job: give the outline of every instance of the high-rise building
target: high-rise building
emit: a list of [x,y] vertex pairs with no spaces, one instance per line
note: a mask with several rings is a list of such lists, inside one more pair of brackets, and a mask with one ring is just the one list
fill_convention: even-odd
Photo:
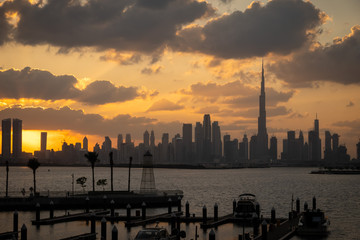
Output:
[[88,140],[86,136],[83,138],[83,149],[86,151],[88,151]]
[[47,146],[47,132],[41,132],[41,152],[46,152]]
[[247,163],[249,155],[248,152],[249,145],[248,141],[247,134],[244,134],[243,141],[239,143],[239,153],[240,161],[243,163]]
[[184,122],[183,127],[183,139],[184,157],[184,162],[187,163],[191,163],[192,161],[192,124],[185,124]]
[[273,162],[277,161],[277,138],[274,136],[273,135],[270,139],[270,147],[269,152],[270,158]]
[[5,161],[6,160],[10,159],[11,155],[11,118],[2,120],[2,157]]
[[126,141],[125,139],[126,144],[131,144],[131,134],[126,134]]
[[16,159],[21,158],[22,150],[22,120],[18,119],[13,119],[13,155],[14,159]]
[[203,160],[203,154],[204,134],[204,130],[202,125],[200,122],[196,122],[195,131],[195,142],[196,156],[197,162],[202,162]]
[[149,142],[149,132],[146,130],[143,135],[143,142],[146,149],[148,149],[150,145]]
[[152,129],[150,136],[150,145],[152,148],[155,147],[155,137],[154,132]]
[[203,150],[203,160],[206,162],[210,162],[211,160],[211,121],[209,113],[204,115],[203,124],[204,139]]
[[222,147],[221,134],[220,127],[217,120],[212,123],[212,145],[213,157],[216,159],[221,159],[222,155]]
[[165,163],[169,162],[169,134],[167,133],[163,133],[162,137],[161,150],[160,157],[160,161],[161,163]]
[[359,141],[356,145],[357,149],[357,159],[360,160],[360,138]]
[[123,139],[122,134],[118,134],[117,143],[117,149],[120,150],[121,150],[121,147],[123,143]]
[[321,159],[321,140],[319,137],[319,120],[316,118],[314,121],[314,130],[310,131],[309,131],[308,135],[309,153],[309,160],[312,161],[320,161]]
[[105,136],[105,140],[103,145],[103,149],[106,154],[110,153],[112,149],[112,143],[111,139],[107,136]]
[[267,163],[269,158],[268,147],[268,137],[266,125],[266,108],[265,87],[265,82],[264,71],[263,62],[262,64],[262,75],[261,88],[261,92],[259,98],[259,107],[258,128],[258,132],[256,141],[257,143],[256,151],[255,156],[256,160],[260,163]]

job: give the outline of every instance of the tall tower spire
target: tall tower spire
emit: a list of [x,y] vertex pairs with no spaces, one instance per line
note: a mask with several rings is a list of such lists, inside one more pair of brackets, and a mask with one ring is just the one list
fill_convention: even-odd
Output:
[[261,90],[259,98],[259,110],[258,125],[257,146],[257,158],[262,162],[266,162],[268,159],[268,137],[266,125],[266,109],[265,88],[264,66],[263,60],[262,58],[262,69],[261,86]]

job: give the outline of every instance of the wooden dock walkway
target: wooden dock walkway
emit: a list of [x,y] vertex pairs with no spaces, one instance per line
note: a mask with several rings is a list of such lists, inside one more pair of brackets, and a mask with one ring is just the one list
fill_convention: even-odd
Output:
[[82,213],[67,215],[50,218],[41,219],[37,221],[38,220],[32,220],[32,225],[52,225],[58,223],[75,221],[82,220],[86,220],[90,218],[92,214],[95,214],[95,216],[102,216],[110,213],[110,211],[106,210],[101,210],[103,211],[98,211],[87,213]]
[[96,233],[86,233],[78,235],[65,238],[59,239],[62,240],[95,240],[96,238]]
[[169,222],[174,216],[177,217],[178,217],[183,213],[181,212],[171,212],[173,213],[168,213],[156,215],[154,216],[150,216],[145,219],[141,219],[133,221],[125,222],[125,226],[127,227],[131,227],[140,226],[148,224],[157,222],[158,221],[165,221]]

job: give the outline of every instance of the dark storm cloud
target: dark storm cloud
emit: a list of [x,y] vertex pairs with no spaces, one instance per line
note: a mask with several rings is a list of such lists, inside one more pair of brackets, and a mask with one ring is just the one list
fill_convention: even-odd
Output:
[[270,71],[276,74],[277,77],[283,80],[291,86],[294,87],[311,87],[316,81],[329,81],[344,84],[360,84],[360,58],[360,25],[352,27],[352,33],[342,39],[338,38],[334,40],[333,44],[326,46],[320,46],[311,51],[303,51],[294,55],[293,59],[289,61],[282,61],[270,66]]
[[49,109],[37,108],[28,108],[12,107],[0,111],[0,118],[18,118],[23,120],[24,130],[68,130],[75,131],[82,134],[91,135],[108,136],[115,137],[119,133],[131,133],[133,137],[141,138],[142,135],[145,129],[152,129],[158,133],[167,132],[171,131],[171,135],[177,132],[181,129],[181,124],[178,122],[163,123],[151,118],[131,116],[127,114],[117,116],[111,119],[106,119],[98,114],[87,114],[80,110],[74,110],[67,107],[63,107],[59,109],[47,108]]
[[42,5],[30,3],[26,0],[18,0],[14,1],[6,1],[0,8],[0,19],[2,19],[1,12],[18,11],[20,19],[14,31],[14,40],[27,45],[48,44],[65,48],[88,47],[94,47],[100,49],[114,49],[118,51],[133,51],[150,53],[163,48],[167,42],[173,39],[176,33],[182,26],[213,12],[212,7],[205,2],[199,2],[192,0],[134,0],[89,0],[85,2],[78,0],[48,0]]
[[75,77],[68,75],[56,76],[47,71],[32,69],[27,67],[22,70],[17,70],[11,69],[4,71],[0,71],[0,98],[18,99],[23,98],[50,100],[68,99],[82,102],[83,103],[94,105],[116,102],[122,102],[134,99],[141,96],[147,93],[140,93],[136,87],[127,87],[121,86],[117,87],[108,81],[95,81],[86,86],[82,91],[74,86],[79,82]]
[[247,58],[257,56],[264,56],[269,53],[287,54],[301,47],[311,39],[313,35],[309,32],[314,32],[324,21],[326,16],[310,2],[306,2],[299,0],[273,0],[262,6],[259,2],[253,2],[251,6],[243,12],[237,11],[208,22],[203,26],[196,26],[184,29],[179,32],[177,41],[173,44],[173,48],[182,51],[196,51],[223,58]]
[[11,28],[11,27],[8,23],[6,19],[5,12],[4,10],[0,8],[0,46],[5,42],[9,40],[9,36]]

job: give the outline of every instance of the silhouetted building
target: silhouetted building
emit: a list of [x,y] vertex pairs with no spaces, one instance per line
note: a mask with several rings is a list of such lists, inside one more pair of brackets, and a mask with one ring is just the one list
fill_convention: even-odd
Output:
[[254,164],[255,161],[257,156],[256,152],[257,150],[257,137],[258,136],[255,135],[251,136],[250,141],[250,159],[251,164]]
[[126,144],[130,144],[131,142],[131,134],[126,134],[126,138],[125,142]]
[[83,149],[86,151],[88,151],[88,140],[86,136],[83,138]]
[[4,160],[6,160],[10,159],[11,155],[11,118],[2,120],[2,156]]
[[268,137],[266,125],[266,109],[265,88],[265,83],[264,72],[263,63],[262,65],[262,74],[261,89],[261,93],[259,97],[259,107],[258,128],[258,132],[256,142],[257,143],[256,148],[254,159],[256,159],[257,163],[268,163],[269,158],[268,147]]
[[276,162],[277,160],[277,138],[274,136],[273,135],[270,139],[270,147],[269,151],[270,159],[273,161],[271,162]]
[[169,152],[169,134],[167,133],[163,133],[162,138],[160,158],[160,162],[163,163],[168,163],[170,159]]
[[117,149],[120,150],[121,150],[123,142],[123,138],[122,134],[118,134],[117,141]]
[[41,152],[45,152],[47,148],[47,132],[41,132]]
[[218,160],[220,160],[222,156],[222,147],[221,134],[220,127],[217,120],[212,123],[212,149],[213,159]]
[[357,149],[357,159],[360,160],[360,138],[359,141],[356,145]]
[[246,134],[244,134],[243,141],[239,143],[239,156],[240,162],[245,163],[247,163],[248,159],[248,155],[249,155],[248,153],[249,149],[248,151],[249,146],[248,139]]
[[13,157],[14,159],[18,159],[21,158],[22,150],[22,120],[18,119],[13,119]]
[[187,163],[192,163],[192,124],[183,124],[183,138],[184,156],[184,162]]
[[150,144],[149,143],[149,134],[147,130],[144,132],[143,138],[143,142],[146,149],[149,149]]
[[195,131],[195,138],[196,152],[196,156],[197,162],[202,162],[203,160],[203,149],[204,139],[204,132],[202,124],[200,122],[196,122]]
[[203,161],[206,162],[210,162],[211,158],[211,122],[209,113],[204,115],[203,124],[204,137],[203,152]]
[[319,137],[319,120],[316,118],[314,122],[314,129],[313,131],[309,131],[308,135],[309,153],[309,161],[320,161],[321,159],[321,140]]

